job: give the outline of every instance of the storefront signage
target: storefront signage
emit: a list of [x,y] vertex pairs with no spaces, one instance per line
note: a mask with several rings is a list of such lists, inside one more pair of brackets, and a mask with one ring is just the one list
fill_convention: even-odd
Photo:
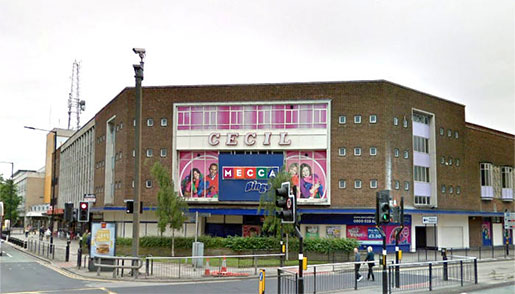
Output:
[[92,226],[90,246],[91,250],[90,255],[91,257],[102,256],[115,256],[116,236],[116,227],[115,223],[99,222],[93,222]]
[[[230,146],[237,146],[240,137],[240,133],[232,132],[226,133],[225,145]],[[248,146],[252,146],[256,144],[256,142],[258,135],[256,132],[249,132],[244,134],[241,134],[244,144]],[[220,144],[221,132],[214,132],[208,135],[208,143],[212,146],[216,146]],[[286,132],[280,132],[279,135],[280,139],[278,144],[281,146],[291,145],[291,140],[287,139],[288,133]],[[264,132],[262,140],[262,144],[266,146],[270,145],[271,137],[273,132]]]
[[95,203],[96,201],[96,195],[94,194],[84,194],[84,201],[92,202]]
[[422,219],[422,223],[425,224],[437,224],[438,222],[438,217],[436,216],[423,216]]
[[514,227],[515,225],[515,214],[513,214],[508,211],[507,210],[504,214],[504,229],[508,230]]

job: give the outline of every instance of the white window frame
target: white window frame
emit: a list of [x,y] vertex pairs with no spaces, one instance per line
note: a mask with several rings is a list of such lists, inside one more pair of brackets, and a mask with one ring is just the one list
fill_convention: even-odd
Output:
[[354,115],[354,123],[357,124],[361,124],[361,115]]
[[339,186],[339,189],[345,189],[346,187],[346,181],[344,179],[340,179],[338,182]]
[[398,148],[394,148],[394,157],[398,158],[400,155],[400,150]]
[[160,151],[160,157],[164,158],[167,157],[167,149],[165,148],[161,148]]
[[394,188],[395,190],[399,190],[400,188],[400,181],[396,180],[394,182]]
[[167,118],[161,118],[160,123],[160,124],[162,127],[166,127],[168,125],[168,121]]
[[460,186],[456,186],[456,193],[457,195],[461,194],[461,187]]
[[340,147],[339,150],[339,156],[346,156],[346,148],[344,147]]
[[344,115],[340,115],[339,118],[339,124],[346,124],[346,116]]
[[404,184],[404,189],[405,191],[409,191],[410,187],[410,182],[409,181],[405,181]]
[[399,121],[398,117],[394,117],[393,120],[393,124],[394,126],[398,126],[399,125]]
[[378,185],[378,183],[377,179],[371,179],[370,182],[370,188],[372,189],[376,189]]
[[[482,162],[481,164],[480,162],[480,182],[481,186],[492,186],[492,182],[493,166],[491,163]],[[485,177],[483,177],[483,170],[484,172],[485,170]],[[483,181],[483,178],[484,178],[485,181]]]
[[354,156],[361,156],[361,150],[362,152],[361,147],[355,147],[354,150]]
[[361,189],[362,187],[362,181],[360,179],[356,179],[354,182],[354,188],[357,189]]
[[501,168],[501,187],[504,189],[513,189],[513,168],[509,166],[504,166],[502,167]]
[[148,118],[146,121],[146,123],[148,127],[152,127],[154,124],[154,122],[152,118]]
[[448,129],[447,134],[447,135],[450,139],[452,136],[452,130],[450,129]]
[[406,149],[403,153],[403,157],[404,159],[408,159],[409,157],[409,151],[407,150]]
[[148,188],[152,188],[152,180],[146,180],[145,183],[145,187]]
[[444,194],[446,193],[446,187],[443,183],[441,186],[441,193]]
[[153,157],[153,150],[151,148],[147,148],[149,149],[146,149],[146,157],[148,158]]
[[457,131],[455,131],[455,138],[458,139],[459,137],[459,132]]
[[408,128],[408,121],[406,117],[404,117],[403,122],[403,126],[404,128]]
[[376,156],[377,154],[377,148],[375,147],[370,147],[369,152],[370,156]]
[[448,193],[451,194],[455,193],[454,192],[454,189],[452,185],[449,185],[448,189]]
[[377,123],[377,115],[373,114],[369,116],[369,123],[373,124]]

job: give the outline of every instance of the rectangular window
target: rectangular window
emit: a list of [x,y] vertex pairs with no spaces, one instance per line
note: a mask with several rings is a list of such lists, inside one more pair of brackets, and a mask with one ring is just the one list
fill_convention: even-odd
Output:
[[146,180],[145,183],[146,188],[151,188],[152,186],[152,181],[150,180]]
[[369,117],[369,121],[371,124],[375,124],[377,121],[377,115],[370,115]]
[[339,124],[346,124],[346,117],[345,115],[341,115],[340,117],[339,115]]
[[394,157],[399,157],[399,150],[400,149],[396,148],[394,150]]
[[359,147],[355,147],[354,150],[354,155],[357,156],[361,156],[361,148]]
[[395,118],[394,116],[393,121],[394,126],[398,126],[399,122],[398,118],[396,116]]
[[346,148],[342,147],[340,148],[339,149],[339,156],[346,156]]
[[445,185],[441,185],[441,193],[444,194],[446,193],[446,186]]
[[373,156],[377,155],[377,148],[375,147],[370,147],[370,151],[369,151],[371,156]]
[[501,178],[502,184],[502,188],[508,189],[512,189],[513,187],[513,168],[511,167],[505,166],[504,168],[503,166],[501,170],[502,174],[502,180]]
[[406,128],[408,127],[408,121],[404,116],[403,123],[403,127]]
[[162,157],[166,157],[167,155],[167,150],[166,148],[162,148],[161,150],[160,148],[160,156]]
[[400,188],[400,182],[397,180],[395,180],[394,185],[395,190],[399,190]]
[[154,123],[153,119],[149,118],[148,120],[147,118],[147,126],[151,127],[155,124]]
[[163,127],[167,126],[167,119],[165,118],[161,118],[161,126],[163,126]]
[[153,155],[153,150],[151,149],[147,149],[146,152],[146,156],[148,157],[152,157]]
[[457,131],[455,131],[455,138],[458,139],[459,137],[459,132]]
[[361,180],[355,180],[354,184],[354,188],[359,189],[361,189],[362,185],[362,184]]
[[456,194],[461,194],[461,188],[462,187],[458,186],[456,188]]
[[346,187],[346,181],[344,179],[340,179],[339,182],[339,188],[341,189],[345,189]]
[[404,153],[404,158],[407,159],[409,158],[409,151],[405,150]]
[[356,124],[360,124],[361,122],[361,115],[355,115],[354,118],[354,123]]
[[376,179],[372,179],[371,181],[370,179],[370,188],[374,189],[377,188],[377,181]]
[[414,151],[426,153],[429,153],[429,148],[428,141],[430,141],[426,138],[417,136],[413,136],[414,146]]
[[424,114],[418,113],[413,113],[413,114],[412,118],[414,122],[422,123],[425,124],[429,124],[430,118],[430,117]]
[[408,181],[405,181],[404,184],[404,190],[407,191],[409,190],[410,184]]
[[414,180],[418,182],[430,182],[429,177],[429,169],[428,167],[418,166],[414,166]]
[[491,180],[492,174],[492,164],[490,163],[481,163],[480,166],[481,186],[492,186],[492,178]]

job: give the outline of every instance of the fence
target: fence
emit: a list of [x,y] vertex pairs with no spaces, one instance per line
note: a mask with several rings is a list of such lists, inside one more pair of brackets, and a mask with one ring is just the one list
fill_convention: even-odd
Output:
[[[509,252],[506,251],[506,245],[501,245],[499,246],[480,246],[465,248],[446,248],[450,260],[454,255],[470,257],[474,257],[479,260],[499,258],[515,258],[515,245],[509,245],[508,249]],[[441,251],[433,248],[418,248],[416,252],[403,252],[402,262],[406,262],[442,261]],[[395,260],[395,255],[390,253],[387,260]]]
[[183,257],[145,257],[144,273],[147,278],[164,279],[183,279],[209,277],[236,277],[257,276],[258,272],[258,268],[277,267],[280,265],[280,260],[285,254],[258,254],[254,255],[227,255],[223,256]]
[[389,293],[406,291],[411,292],[417,290],[427,290],[431,291],[438,288],[453,287],[459,286],[463,287],[465,284],[478,283],[477,270],[477,258],[466,258],[446,261],[436,261],[419,263],[399,264],[388,265],[388,287]]
[[[431,290],[439,288],[461,286],[472,283],[477,283],[477,258],[464,258],[445,261],[435,261],[416,263],[395,264],[389,265],[387,269],[388,277],[388,293],[399,292],[412,292],[418,290]],[[351,262],[335,264],[329,264],[309,266],[303,274],[304,293],[315,293],[366,288],[382,289],[382,267],[378,266],[377,261],[375,263]],[[278,278],[277,283],[278,294],[292,294],[297,293],[300,278],[298,274],[298,267],[284,267],[277,269]],[[370,272],[368,264],[373,264]]]

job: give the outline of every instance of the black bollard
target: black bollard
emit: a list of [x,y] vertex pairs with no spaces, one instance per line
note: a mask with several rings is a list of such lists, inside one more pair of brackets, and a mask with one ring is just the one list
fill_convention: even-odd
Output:
[[69,261],[70,249],[70,242],[71,242],[68,238],[67,242],[66,251],[65,261],[67,262]]
[[82,251],[81,247],[78,248],[77,259],[77,266],[79,270],[81,268],[82,260]]

